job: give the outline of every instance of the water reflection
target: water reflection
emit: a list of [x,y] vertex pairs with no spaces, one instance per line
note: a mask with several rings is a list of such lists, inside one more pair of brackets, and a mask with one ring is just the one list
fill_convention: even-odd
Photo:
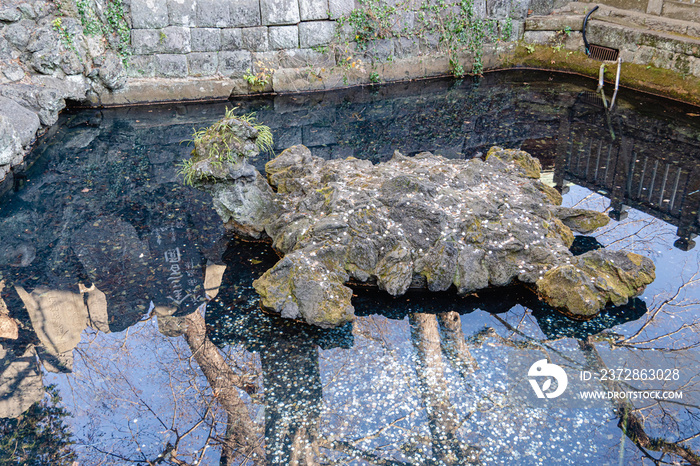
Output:
[[[55,383],[72,417],[66,420],[77,444],[62,443],[83,464],[368,464],[571,464],[634,463],[650,458],[694,464],[699,450],[698,331],[697,251],[689,251],[697,227],[696,180],[700,127],[688,109],[670,106],[675,117],[647,109],[661,105],[645,98],[621,94],[611,118],[580,94],[590,83],[560,82],[554,76],[513,74],[492,75],[478,84],[445,81],[239,102],[242,111],[256,111],[259,120],[272,126],[279,148],[301,142],[321,157],[363,156],[379,162],[398,149],[407,154],[430,150],[451,157],[470,157],[494,144],[524,148],[539,156],[560,187],[570,187],[566,203],[583,202],[618,219],[594,237],[578,237],[577,249],[624,245],[656,259],[658,278],[642,297],[586,322],[574,322],[549,309],[524,287],[489,289],[467,297],[413,293],[396,299],[374,290],[355,288],[356,323],[329,332],[263,314],[251,282],[278,260],[271,248],[226,238],[204,195],[181,186],[174,165],[190,151],[182,141],[223,114],[224,103],[69,113],[36,150],[36,163],[0,205],[0,313],[17,326],[3,334],[0,372],[0,418],[21,419],[51,406],[45,387]],[[535,399],[526,376],[530,365],[543,357],[563,366],[569,375],[570,389],[553,405]],[[578,378],[581,371],[600,374],[607,368],[679,370],[679,379],[606,383]],[[659,389],[683,390],[683,400],[581,400],[578,391],[600,389],[613,393]],[[671,248],[676,232],[685,245],[681,250]]]

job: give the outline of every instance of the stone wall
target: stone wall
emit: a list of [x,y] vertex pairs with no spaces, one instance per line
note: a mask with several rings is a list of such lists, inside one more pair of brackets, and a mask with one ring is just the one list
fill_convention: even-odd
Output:
[[335,57],[318,52],[313,48],[329,44],[335,35],[335,19],[355,8],[353,0],[221,0],[169,0],[158,2],[151,0],[131,0],[132,41],[133,55],[128,73],[133,77],[163,77],[174,78],[219,76],[225,78],[241,78],[247,70],[256,71],[262,68],[296,68],[311,64],[335,65]]

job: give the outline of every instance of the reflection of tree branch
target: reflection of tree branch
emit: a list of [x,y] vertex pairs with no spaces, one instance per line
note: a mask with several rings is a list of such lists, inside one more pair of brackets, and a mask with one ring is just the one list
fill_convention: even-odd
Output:
[[216,346],[208,339],[203,315],[197,310],[186,317],[187,329],[184,335],[186,341],[191,350],[194,357],[205,376],[217,400],[229,415],[229,424],[231,428],[227,428],[228,441],[233,449],[241,451],[246,454],[250,453],[254,461],[260,463],[264,462],[264,451],[259,445],[259,435],[255,425],[252,420],[247,406],[240,397],[237,387],[245,389],[243,378],[234,373],[226,362]]
[[461,464],[478,461],[478,449],[461,443],[457,437],[457,431],[462,424],[449,398],[443,368],[441,341],[436,316],[432,314],[415,313],[408,316],[411,327],[411,339],[417,353],[416,370],[418,377],[421,395],[429,422],[428,426],[431,433],[432,447],[432,455],[443,464]]
[[371,464],[375,464],[381,466],[410,466],[411,463],[404,462],[382,458],[382,457],[360,449],[356,447],[349,442],[345,441],[333,441],[322,447],[342,452],[355,458],[361,458],[370,463]]
[[[700,465],[700,456],[690,448],[682,445],[678,442],[670,442],[664,439],[656,437],[651,437],[646,433],[643,420],[636,415],[634,405],[625,397],[620,396],[612,398],[612,403],[619,420],[618,425],[626,436],[646,455],[656,462],[660,462],[648,454],[647,450],[671,454],[678,456],[692,465]],[[591,339],[579,340],[579,346],[584,354],[589,367],[599,373],[607,368]],[[624,391],[616,381],[607,379],[599,381],[606,390],[615,393],[623,393]]]
[[439,324],[443,337],[441,340],[443,351],[448,359],[452,363],[463,378],[468,378],[478,367],[477,361],[473,358],[467,346],[461,324],[461,317],[457,312],[452,311],[437,314]]

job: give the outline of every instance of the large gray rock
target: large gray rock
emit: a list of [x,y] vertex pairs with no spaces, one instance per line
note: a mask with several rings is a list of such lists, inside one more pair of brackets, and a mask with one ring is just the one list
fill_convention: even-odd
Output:
[[10,118],[0,114],[0,166],[9,166],[16,165],[19,157],[20,162],[23,153],[20,139]]
[[33,140],[40,126],[40,120],[36,113],[29,110],[10,99],[0,96],[0,116],[8,118],[14,129],[22,147],[28,147]]
[[[616,255],[576,259],[569,250],[574,234],[559,218],[561,195],[540,181],[540,163],[523,151],[491,148],[485,160],[450,160],[426,152],[410,158],[397,153],[389,162],[378,164],[356,159],[326,161],[313,156],[305,146],[293,146],[265,165],[269,184],[276,191],[270,200],[262,185],[254,183],[257,193],[264,193],[264,203],[254,196],[253,210],[238,206],[246,221],[245,228],[239,228],[235,211],[228,211],[227,228],[251,237],[250,231],[263,231],[283,259],[254,282],[264,307],[282,315],[326,327],[338,326],[353,318],[348,281],[373,284],[393,295],[402,295],[410,286],[441,292],[453,287],[462,295],[489,286],[502,286],[516,281],[530,284],[555,306],[581,317],[588,317],[609,303],[618,304],[638,294],[653,280],[653,262],[643,257],[620,252],[630,260],[624,262]],[[586,286],[601,276],[601,269],[608,275],[616,273],[630,275],[624,285],[594,286],[590,292],[598,298],[584,309],[570,300],[561,299],[562,290]],[[234,181],[226,188],[211,175],[205,176],[214,184],[207,187],[222,199],[227,191],[239,204],[247,202]],[[565,271],[578,260],[588,265],[575,275]],[[561,288],[559,276],[575,277]],[[246,190],[254,176],[247,175]]]
[[0,9],[0,21],[11,22],[15,22],[21,20],[22,16],[19,10],[15,7],[4,7]]
[[109,51],[104,58],[103,62],[99,69],[98,75],[101,81],[108,90],[117,90],[123,88],[126,83],[126,73],[121,58],[116,53]]
[[37,26],[34,22],[28,20],[24,20],[19,22],[11,24],[4,29],[3,32],[5,39],[14,46],[21,49],[26,47],[30,39],[32,30]]
[[12,84],[10,85],[0,86],[0,96],[4,96],[16,102],[37,114],[42,124],[46,126],[51,126],[57,121],[59,112],[65,107],[65,102],[60,91],[56,89],[24,84]]

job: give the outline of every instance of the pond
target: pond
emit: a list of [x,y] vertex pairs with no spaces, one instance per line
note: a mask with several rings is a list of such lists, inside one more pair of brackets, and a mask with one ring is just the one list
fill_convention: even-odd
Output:
[[[202,464],[367,464],[416,465],[491,464],[700,464],[700,258],[694,240],[700,226],[700,108],[621,90],[614,112],[606,112],[591,80],[541,72],[500,72],[475,81],[436,80],[308,94],[249,98],[219,103],[191,103],[65,112],[32,151],[33,166],[15,179],[14,189],[0,198],[0,307],[20,323],[17,339],[0,339],[0,459],[7,464]],[[396,149],[409,156],[426,150],[451,158],[471,158],[495,145],[524,149],[541,160],[546,181],[564,192],[564,204],[605,212],[613,219],[606,227],[575,240],[574,253],[601,247],[629,250],[653,259],[657,279],[626,306],[608,308],[589,322],[572,321],[549,308],[527,289],[514,285],[459,297],[451,291],[439,294],[412,292],[397,299],[373,289],[354,289],[355,322],[327,331],[262,313],[252,282],[279,259],[269,245],[227,237],[207,195],[183,185],[176,165],[189,156],[188,138],[235,106],[272,128],[277,151],[302,143],[320,158],[362,157],[376,163],[388,160]],[[253,161],[260,171],[272,155],[263,154]]]

